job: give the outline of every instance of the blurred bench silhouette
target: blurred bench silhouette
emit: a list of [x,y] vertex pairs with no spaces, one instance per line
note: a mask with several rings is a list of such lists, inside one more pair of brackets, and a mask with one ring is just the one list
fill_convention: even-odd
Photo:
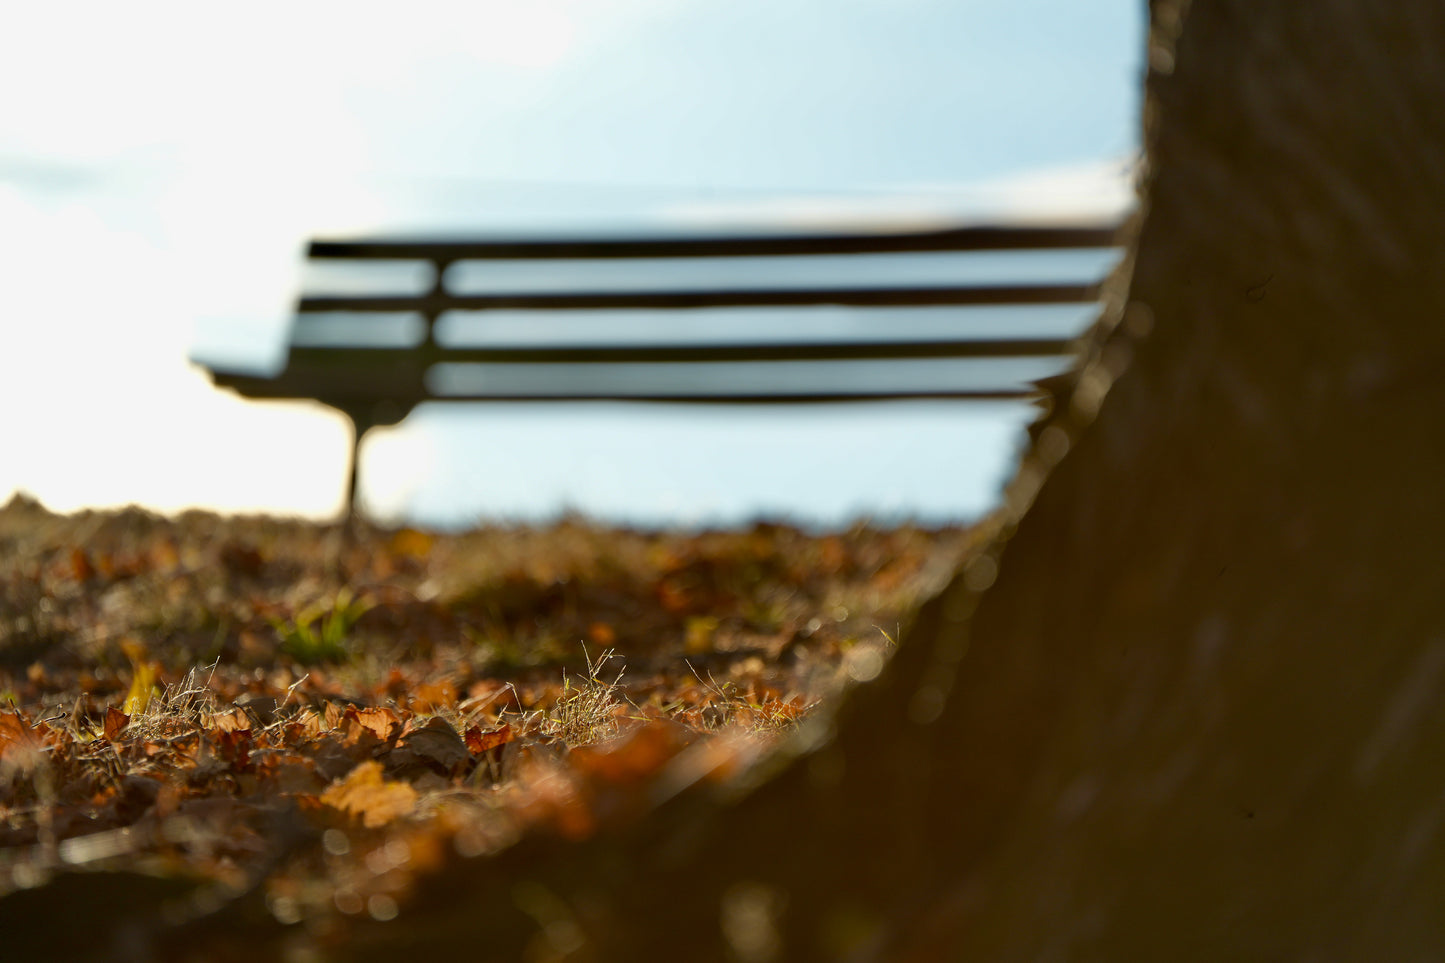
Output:
[[[1028,377],[1009,376],[1000,361],[1054,359],[1056,371],[1069,351],[1072,335],[981,332],[977,311],[934,310],[924,331],[907,331],[906,319],[924,316],[918,309],[1085,304],[1097,300],[1104,267],[1085,268],[1083,277],[999,283],[986,252],[1095,252],[1117,246],[1117,224],[1049,227],[978,226],[924,232],[692,237],[450,240],[313,240],[307,254],[323,283],[309,282],[298,304],[285,368],[271,377],[208,366],[215,384],[255,399],[315,399],[344,413],[354,425],[347,508],[355,510],[359,443],[371,426],[395,424],[420,403],[435,401],[616,401],[785,404],[903,399],[1025,399],[1037,391]],[[918,282],[919,265],[960,254],[984,255],[982,283],[962,283],[967,262],[948,260],[928,283]],[[585,319],[585,335],[546,333],[544,324],[524,325],[522,339],[505,333],[522,311],[528,319]],[[803,337],[808,310],[850,309],[843,324],[833,311],[822,337]],[[787,309],[788,319],[764,315],[765,331],[751,333],[735,309]],[[668,325],[636,336],[638,314]],[[720,280],[683,269],[702,265],[731,272]],[[833,281],[809,284],[808,276],[831,266]]]

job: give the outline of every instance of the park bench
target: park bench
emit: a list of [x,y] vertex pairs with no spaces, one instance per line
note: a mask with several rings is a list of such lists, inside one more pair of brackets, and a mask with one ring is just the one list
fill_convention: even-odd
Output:
[[[1074,333],[981,333],[976,309],[1001,306],[1085,304],[1098,299],[1103,267],[1079,277],[960,283],[950,260],[941,277],[922,284],[898,269],[908,259],[1074,251],[1105,253],[1117,245],[1117,226],[976,227],[912,232],[752,236],[451,240],[315,240],[308,246],[309,267],[320,270],[299,299],[284,369],[270,376],[207,365],[215,384],[254,399],[313,399],[339,410],[354,424],[347,507],[355,506],[359,441],[371,427],[396,423],[423,401],[617,401],[782,404],[908,399],[1024,399],[1038,389],[998,365],[1017,359],[1064,359]],[[585,320],[585,334],[546,332],[522,338],[495,335],[520,317]],[[808,310],[835,311],[822,336],[802,337]],[[698,265],[731,270],[731,277],[668,278]],[[768,311],[765,335],[739,321],[741,310]],[[906,330],[921,309],[933,309],[922,333]],[[667,324],[638,337],[638,314]],[[883,280],[869,280],[869,261],[888,267]],[[809,281],[831,264],[832,280]],[[838,308],[851,319],[839,325]]]

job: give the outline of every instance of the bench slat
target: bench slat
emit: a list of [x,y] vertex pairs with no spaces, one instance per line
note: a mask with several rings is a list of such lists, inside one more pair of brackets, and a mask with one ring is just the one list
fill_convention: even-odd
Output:
[[606,363],[629,362],[660,363],[932,359],[937,358],[1033,358],[1067,355],[1072,342],[1064,339],[951,340],[926,341],[657,344],[579,346],[574,344],[447,348],[428,346],[413,348],[351,348],[294,346],[290,353],[291,364],[319,368],[335,365],[353,371],[390,369],[443,362],[499,363]]
[[423,384],[424,371],[409,367],[404,369],[366,368],[361,379],[356,369],[339,365],[305,365],[292,362],[280,375],[270,377],[212,369],[213,383],[251,398],[278,400],[298,400],[313,399],[346,410],[358,403],[371,404],[383,399],[403,408],[409,408],[432,397]]
[[[717,365],[738,364],[741,371],[757,363],[876,363],[897,366],[901,374],[911,363],[962,360],[980,357],[961,348],[954,354],[904,354],[886,346],[874,356],[840,353],[799,358],[797,354],[776,351],[766,358],[704,354],[683,346],[677,350],[688,359],[680,362],[651,352],[612,351],[583,359],[567,357],[567,351],[548,352],[530,349],[498,355],[485,349],[434,354],[402,349],[342,351],[294,348],[286,370],[274,377],[219,371],[212,373],[216,384],[258,399],[315,399],[345,409],[385,399],[407,409],[427,400],[632,400],[722,403],[864,400],[908,398],[1025,398],[1036,393],[1028,384],[957,385],[933,383],[871,389],[859,381],[840,381],[839,389],[783,391],[765,381],[759,385],[741,377],[722,390],[700,377],[679,387],[652,388],[616,373],[605,389],[593,389],[582,375],[604,370],[607,365],[639,365],[666,373],[699,365],[716,375]],[[468,365],[543,366],[530,373],[526,391],[497,384],[441,391],[428,384],[428,374],[436,365],[464,367]],[[1034,357],[1058,356],[1052,350]],[[818,346],[805,346],[785,346],[811,350]],[[1008,356],[1026,358],[1016,351]]]
[[1087,303],[1100,298],[1100,284],[950,286],[833,289],[767,289],[753,290],[602,292],[471,295],[436,294],[416,296],[306,296],[299,300],[298,312],[393,312],[416,311],[435,314],[448,310],[508,310],[677,309],[731,307],[777,307],[827,305],[850,307],[1031,305]]
[[309,245],[308,257],[320,259],[363,259],[452,261],[465,260],[573,260],[627,258],[679,258],[935,252],[950,251],[992,251],[1113,247],[1121,245],[1118,223],[1056,227],[1023,227],[981,226],[917,232],[878,232],[824,235],[778,235],[634,238],[512,239],[411,241],[390,239],[316,240]]
[[615,392],[549,392],[527,393],[481,391],[449,394],[427,399],[442,402],[624,402],[714,405],[830,404],[850,402],[913,401],[1014,401],[1040,398],[1040,392],[1032,387],[1014,388],[997,388],[877,391],[870,393],[771,393],[756,391],[706,395],[675,392],[642,392],[627,394]]
[[[626,394],[615,391],[568,391],[560,387],[541,387],[534,392],[476,390],[438,395],[423,390],[420,381],[388,390],[387,399],[407,409],[429,401],[448,402],[663,402],[684,404],[727,405],[864,402],[907,400],[1019,400],[1037,397],[1040,392],[1031,386],[958,389],[930,389],[896,390],[861,393],[857,391],[841,392],[785,393],[746,389],[728,393],[696,393],[648,391]],[[351,402],[368,403],[375,401],[378,393],[357,385],[354,379],[326,379],[310,371],[305,379],[259,379],[254,377],[217,375],[215,384],[235,390],[250,398],[274,400],[314,400],[344,408]]]

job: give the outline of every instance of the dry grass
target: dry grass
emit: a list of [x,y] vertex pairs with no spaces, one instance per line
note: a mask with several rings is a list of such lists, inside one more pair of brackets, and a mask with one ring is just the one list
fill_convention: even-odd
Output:
[[219,664],[213,663],[207,666],[193,668],[178,682],[166,685],[159,693],[148,693],[140,708],[132,714],[127,729],[127,735],[147,739],[163,739],[192,734],[204,728],[208,720],[214,718],[218,709],[210,682]]
[[795,727],[807,713],[817,706],[821,700],[797,698],[790,701],[772,700],[765,703],[748,699],[731,680],[720,682],[709,672],[705,680],[691,663],[687,663],[689,670],[711,698],[701,710],[692,710],[684,713],[685,721],[705,730],[736,729],[757,735],[775,734]]
[[602,671],[608,662],[618,658],[612,650],[604,650],[594,662],[583,646],[587,669],[585,676],[576,681],[563,670],[563,694],[546,715],[541,727],[542,734],[559,738],[570,748],[593,745],[608,740],[619,732],[619,711],[624,709],[624,704],[618,695],[625,664],[620,666],[610,682],[602,677]]

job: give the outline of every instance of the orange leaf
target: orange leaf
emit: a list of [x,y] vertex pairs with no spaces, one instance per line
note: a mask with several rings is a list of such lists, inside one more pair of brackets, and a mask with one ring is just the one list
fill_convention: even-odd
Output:
[[336,730],[349,745],[363,744],[373,738],[386,743],[400,731],[402,724],[400,715],[390,708],[382,707],[359,707],[352,705],[341,706],[335,703],[327,703],[324,710],[324,720],[327,727]]
[[211,726],[222,732],[228,732],[242,730],[249,731],[253,725],[250,717],[241,707],[234,707],[223,712],[217,713],[209,720]]
[[479,726],[472,726],[465,732],[465,741],[468,749],[474,755],[478,755],[511,742],[513,738],[513,733],[510,725],[503,725],[501,728],[483,733]]
[[359,819],[366,828],[378,828],[412,812],[417,799],[417,792],[409,784],[384,780],[381,763],[369,761],[358,765],[343,779],[335,783],[322,794],[319,800],[326,805]]
[[387,707],[361,707],[347,709],[344,718],[348,721],[354,719],[357,724],[373,733],[382,741],[389,741],[400,729],[402,724],[400,715],[395,711]]
[[130,721],[130,716],[124,712],[114,707],[107,707],[103,722],[103,730],[105,739],[112,741],[118,738]]
[[246,771],[250,766],[250,753],[253,743],[251,729],[237,729],[231,730],[217,729],[212,732],[211,736],[221,757],[231,764],[236,771]]
[[411,694],[410,706],[417,711],[433,711],[437,708],[456,704],[457,696],[455,687],[448,679],[437,682],[422,682],[415,687]]
[[30,770],[39,759],[42,744],[40,737],[50,730],[42,724],[38,729],[31,728],[19,714],[14,712],[0,715],[0,761],[12,764],[23,770]]

